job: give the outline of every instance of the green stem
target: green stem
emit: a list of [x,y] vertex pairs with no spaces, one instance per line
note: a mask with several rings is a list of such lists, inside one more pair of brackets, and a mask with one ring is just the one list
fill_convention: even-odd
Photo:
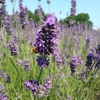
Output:
[[22,78],[20,73],[16,67],[16,66],[10,57],[9,58],[14,67],[18,73],[20,77],[22,82],[24,82]]
[[3,18],[0,18],[1,24],[0,22],[0,27],[3,28],[3,21],[2,23]]
[[40,73],[38,79],[38,83],[40,80],[40,78],[42,74],[43,70],[43,68],[41,68]]

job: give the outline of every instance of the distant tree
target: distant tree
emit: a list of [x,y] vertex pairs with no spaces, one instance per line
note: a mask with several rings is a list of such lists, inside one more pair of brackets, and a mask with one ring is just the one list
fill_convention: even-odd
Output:
[[71,25],[72,27],[76,19],[76,16],[68,16],[68,17],[64,19],[64,23],[65,23],[70,27]]
[[76,21],[79,21],[81,23],[89,21],[90,18],[88,14],[82,13],[80,15],[79,13],[76,17]]
[[40,9],[36,9],[33,14],[29,9],[28,14],[28,18],[29,20],[32,19],[34,20],[35,24],[37,24],[41,23],[41,19],[42,21],[45,15],[44,11],[42,11],[41,7]]
[[29,19],[34,19],[34,15],[29,9],[28,14],[28,19],[31,20]]
[[39,17],[38,12],[37,8],[34,12],[33,18],[34,22],[38,23],[39,21],[40,23],[40,15]]
[[76,15],[78,16],[69,16],[66,18],[64,20],[65,23],[69,25],[67,26],[72,26],[75,22],[77,24],[79,21],[82,25],[82,23],[85,23],[89,26],[93,26],[93,24],[91,20],[90,22],[90,18],[88,14],[86,13],[82,13],[80,14]]

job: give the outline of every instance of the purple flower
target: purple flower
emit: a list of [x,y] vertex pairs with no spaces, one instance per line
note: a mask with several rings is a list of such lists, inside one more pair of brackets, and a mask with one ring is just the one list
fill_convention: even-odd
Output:
[[90,47],[90,43],[92,43],[92,37],[90,36],[89,35],[86,39],[86,49],[88,47],[89,48]]
[[7,45],[9,50],[11,51],[11,55],[13,56],[18,55],[19,51],[18,49],[18,45],[17,44],[16,45],[14,41],[10,41]]
[[41,18],[43,18],[43,15],[42,15],[44,12],[41,6],[39,6],[38,10],[37,8],[38,14],[38,16]]
[[100,55],[100,45],[98,45],[96,49],[96,53]]
[[39,57],[38,55],[37,60],[39,67],[44,68],[49,65],[49,61],[48,57],[44,55],[45,56],[42,55],[40,56]]
[[6,88],[0,83],[0,100],[8,100],[8,97],[6,92],[7,92]]
[[81,58],[79,57],[73,56],[70,63],[70,68],[72,73],[74,73],[77,66],[80,66],[83,62]]
[[100,64],[100,45],[98,45],[97,48],[91,48],[89,54],[87,56],[87,60],[85,66],[86,64],[87,68],[92,69],[95,67],[95,68],[99,68]]
[[39,84],[38,91],[39,89],[38,96],[39,98],[44,96],[48,96],[51,88],[51,82],[50,77],[47,77],[44,81],[44,86],[40,85]]
[[58,67],[62,62],[63,62],[60,56],[60,53],[58,49],[56,47],[54,50],[54,59],[56,62]]
[[75,15],[76,11],[76,0],[72,0],[71,2],[72,8],[70,9],[71,11],[70,10],[71,15]]
[[5,0],[0,0],[0,17],[3,18],[4,17],[6,12],[5,7]]
[[45,90],[50,90],[51,86],[51,82],[50,77],[47,77],[44,81],[44,87],[47,89]]
[[94,54],[90,53],[87,55],[87,57],[86,66],[90,69],[92,69],[92,65],[94,60]]
[[98,45],[96,49],[96,53],[97,57],[96,56],[97,60],[95,67],[97,68],[100,68],[100,45]]
[[11,24],[11,20],[10,16],[6,16],[3,21],[3,24],[8,34],[11,35],[12,33]]
[[25,59],[24,62],[24,69],[27,71],[31,70],[30,69],[30,63],[28,59]]
[[34,95],[38,95],[39,98],[44,96],[48,96],[49,93],[51,88],[51,82],[50,77],[47,77],[44,81],[44,85],[42,87],[42,85],[37,82],[39,81],[33,80],[29,80],[24,83],[27,90],[31,90]]
[[27,81],[24,83],[27,90],[31,90],[35,96],[38,92],[38,88],[39,84],[36,80],[30,80],[28,81]]
[[47,19],[47,21],[46,19],[47,24],[52,25],[54,25],[57,20],[56,15],[55,17],[55,13],[54,13],[50,14],[50,15]]
[[54,53],[54,49],[57,45],[58,44],[57,35],[59,32],[59,30],[56,25],[57,21],[57,19],[55,15],[55,13],[51,13],[53,14],[49,14],[51,15],[47,18],[46,19],[44,22],[44,23],[37,32],[36,40],[35,45],[38,49],[39,53],[42,54],[49,55],[51,52],[53,54]]
[[28,23],[28,19],[27,21],[28,17],[28,11],[27,7],[24,8],[22,4],[22,0],[19,0],[19,4],[20,14],[19,13],[20,17],[20,23],[22,24],[22,28],[26,28],[25,27]]
[[18,42],[18,36],[15,34],[12,35],[13,41]]

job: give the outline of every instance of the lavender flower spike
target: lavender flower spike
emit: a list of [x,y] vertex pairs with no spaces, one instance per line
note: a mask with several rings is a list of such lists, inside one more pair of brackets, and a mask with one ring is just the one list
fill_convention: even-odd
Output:
[[16,45],[14,41],[10,41],[7,45],[9,50],[11,51],[11,55],[13,56],[18,55],[19,51],[18,49],[18,45],[17,44]]
[[5,87],[0,83],[0,100],[8,100],[8,97],[6,93],[7,91]]
[[4,17],[6,13],[5,6],[5,0],[0,0],[0,17],[3,18]]
[[72,14],[70,15],[75,15],[76,13],[76,0],[72,0],[71,3],[72,7],[70,13]]
[[53,54],[54,54],[54,50],[57,46],[58,42],[57,37],[58,32],[59,34],[59,28],[57,28],[56,23],[57,23],[57,19],[55,15],[55,13],[51,13],[53,14],[50,14],[48,18],[45,19],[44,23],[37,32],[36,40],[35,45],[37,48],[40,54],[49,55],[52,53]]
[[24,62],[24,68],[26,71],[30,70],[30,63],[28,59],[25,59]]

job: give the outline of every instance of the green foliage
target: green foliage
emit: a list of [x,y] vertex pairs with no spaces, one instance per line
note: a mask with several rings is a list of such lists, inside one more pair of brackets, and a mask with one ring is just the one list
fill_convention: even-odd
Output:
[[2,19],[0,17],[0,26],[1,28]]
[[76,17],[76,21],[82,22],[80,23],[87,21],[85,22],[89,21],[90,18],[88,14],[84,13],[80,13],[82,14],[78,14]]
[[64,20],[60,19],[59,21],[62,25],[64,22]]
[[42,16],[39,16],[38,14],[38,10],[37,8],[34,12],[33,14],[29,9],[28,14],[29,17],[28,18],[30,21],[31,17],[33,19],[35,23],[40,23],[41,19],[41,17],[44,17],[45,15],[44,11],[42,14]]
[[29,21],[31,18],[34,19],[34,15],[33,14],[29,9],[28,13],[28,17]]
[[86,13],[80,13],[82,14],[78,14],[77,16],[68,16],[68,17],[64,19],[64,22],[70,26],[71,26],[72,23],[70,23],[71,20],[75,20],[77,24],[77,22],[78,22],[82,23],[81,24],[86,22],[89,27],[90,25],[93,26],[93,24],[91,20],[90,22],[90,18],[88,14]]
[[33,15],[34,22],[40,22],[40,18],[38,14],[38,10],[36,9],[34,12],[34,17]]

